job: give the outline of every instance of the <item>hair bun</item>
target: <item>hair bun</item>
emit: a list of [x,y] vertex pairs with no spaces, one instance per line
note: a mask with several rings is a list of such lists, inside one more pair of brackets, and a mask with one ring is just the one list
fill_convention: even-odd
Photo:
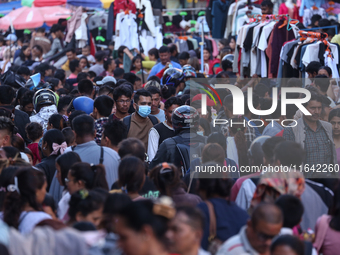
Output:
[[153,213],[156,215],[158,215],[166,218],[170,220],[171,219],[173,219],[176,213],[176,209],[174,207],[174,203],[172,199],[170,197],[166,196],[163,196],[160,198],[154,203],[153,208]]

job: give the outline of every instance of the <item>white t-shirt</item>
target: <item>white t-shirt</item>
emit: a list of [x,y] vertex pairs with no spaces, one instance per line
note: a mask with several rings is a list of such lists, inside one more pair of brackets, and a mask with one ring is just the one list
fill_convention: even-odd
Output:
[[52,219],[52,217],[48,214],[44,212],[38,212],[34,211],[32,212],[22,212],[19,219],[19,225],[18,230],[23,234],[27,234],[33,231],[34,227],[39,223],[44,220],[48,219]]
[[58,212],[58,218],[61,220],[63,220],[68,211],[69,207],[69,203],[71,196],[69,192],[66,192],[62,197],[58,204],[58,209],[57,214]]
[[[28,234],[32,232],[36,225],[40,223],[41,221],[49,219],[52,219],[52,217],[48,214],[44,212],[36,211],[31,211],[29,212],[23,211],[20,216],[19,219],[19,225],[18,229],[21,234]],[[3,212],[0,212],[0,219],[3,220],[4,214],[3,216]]]
[[239,164],[239,162],[237,149],[236,144],[234,138],[235,137],[227,137],[227,158],[231,159],[235,161],[238,166]]
[[[85,57],[87,58],[87,59],[90,63],[91,64],[96,62],[95,58],[93,57],[95,56],[89,55]],[[76,57],[80,58],[84,56],[83,55],[79,55]]]

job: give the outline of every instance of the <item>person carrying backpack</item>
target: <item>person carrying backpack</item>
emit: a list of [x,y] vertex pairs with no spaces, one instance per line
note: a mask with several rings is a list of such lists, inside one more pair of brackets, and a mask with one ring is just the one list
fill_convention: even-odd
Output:
[[150,129],[155,125],[159,123],[159,121],[155,116],[150,115],[151,111],[152,97],[150,93],[144,89],[139,89],[141,90],[137,90],[134,96],[134,103],[133,105],[136,111],[132,115],[127,116],[123,119],[123,123],[127,126],[128,138],[133,137],[141,140],[145,145],[146,150],[148,146],[148,138]]
[[171,163],[175,165],[180,168],[183,175],[190,167],[190,162],[195,158],[201,156],[201,152],[206,142],[206,138],[197,134],[197,130],[199,125],[199,115],[198,111],[194,108],[190,106],[185,105],[179,107],[175,109],[172,115],[172,121],[173,127],[175,131],[175,136],[167,139],[162,142],[154,158],[150,163],[150,170],[154,167],[163,162]]

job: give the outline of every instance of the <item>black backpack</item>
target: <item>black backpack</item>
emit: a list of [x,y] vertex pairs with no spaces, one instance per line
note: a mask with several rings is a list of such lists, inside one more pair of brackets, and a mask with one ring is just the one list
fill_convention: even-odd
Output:
[[22,87],[25,87],[26,82],[24,78],[23,77],[19,75],[14,73],[13,71],[9,70],[8,71],[1,75],[0,80],[2,85],[8,85],[16,89],[18,89]]
[[[127,117],[123,118],[123,122],[127,127],[127,135],[129,132],[131,121],[131,115],[128,115],[130,116],[125,116]],[[149,115],[148,116],[151,121],[153,125],[155,125],[159,123],[158,119],[155,116]]]
[[178,136],[176,136],[171,138],[175,143],[180,156],[180,166],[182,173],[183,176],[190,168],[190,164],[194,159],[202,157],[201,156],[201,155],[203,148],[205,144],[200,142],[197,143],[193,145],[187,145],[180,142],[182,142]]

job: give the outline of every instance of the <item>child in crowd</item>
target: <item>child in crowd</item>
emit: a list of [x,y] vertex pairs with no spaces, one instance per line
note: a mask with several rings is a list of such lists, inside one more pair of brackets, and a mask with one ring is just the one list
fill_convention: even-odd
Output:
[[41,159],[39,151],[39,147],[38,145],[39,141],[43,136],[43,130],[42,126],[39,123],[33,122],[31,123],[30,123],[26,126],[26,130],[27,136],[32,142],[31,144],[27,145],[27,148],[32,152],[33,156],[33,166],[41,162]]
[[110,97],[106,95],[102,95],[102,96],[97,97],[94,102],[93,111],[93,117],[95,120],[95,125],[96,135],[95,140],[100,146],[101,142],[102,135],[103,129],[103,125],[107,122],[108,122],[110,114],[111,114],[114,103],[113,99]]

